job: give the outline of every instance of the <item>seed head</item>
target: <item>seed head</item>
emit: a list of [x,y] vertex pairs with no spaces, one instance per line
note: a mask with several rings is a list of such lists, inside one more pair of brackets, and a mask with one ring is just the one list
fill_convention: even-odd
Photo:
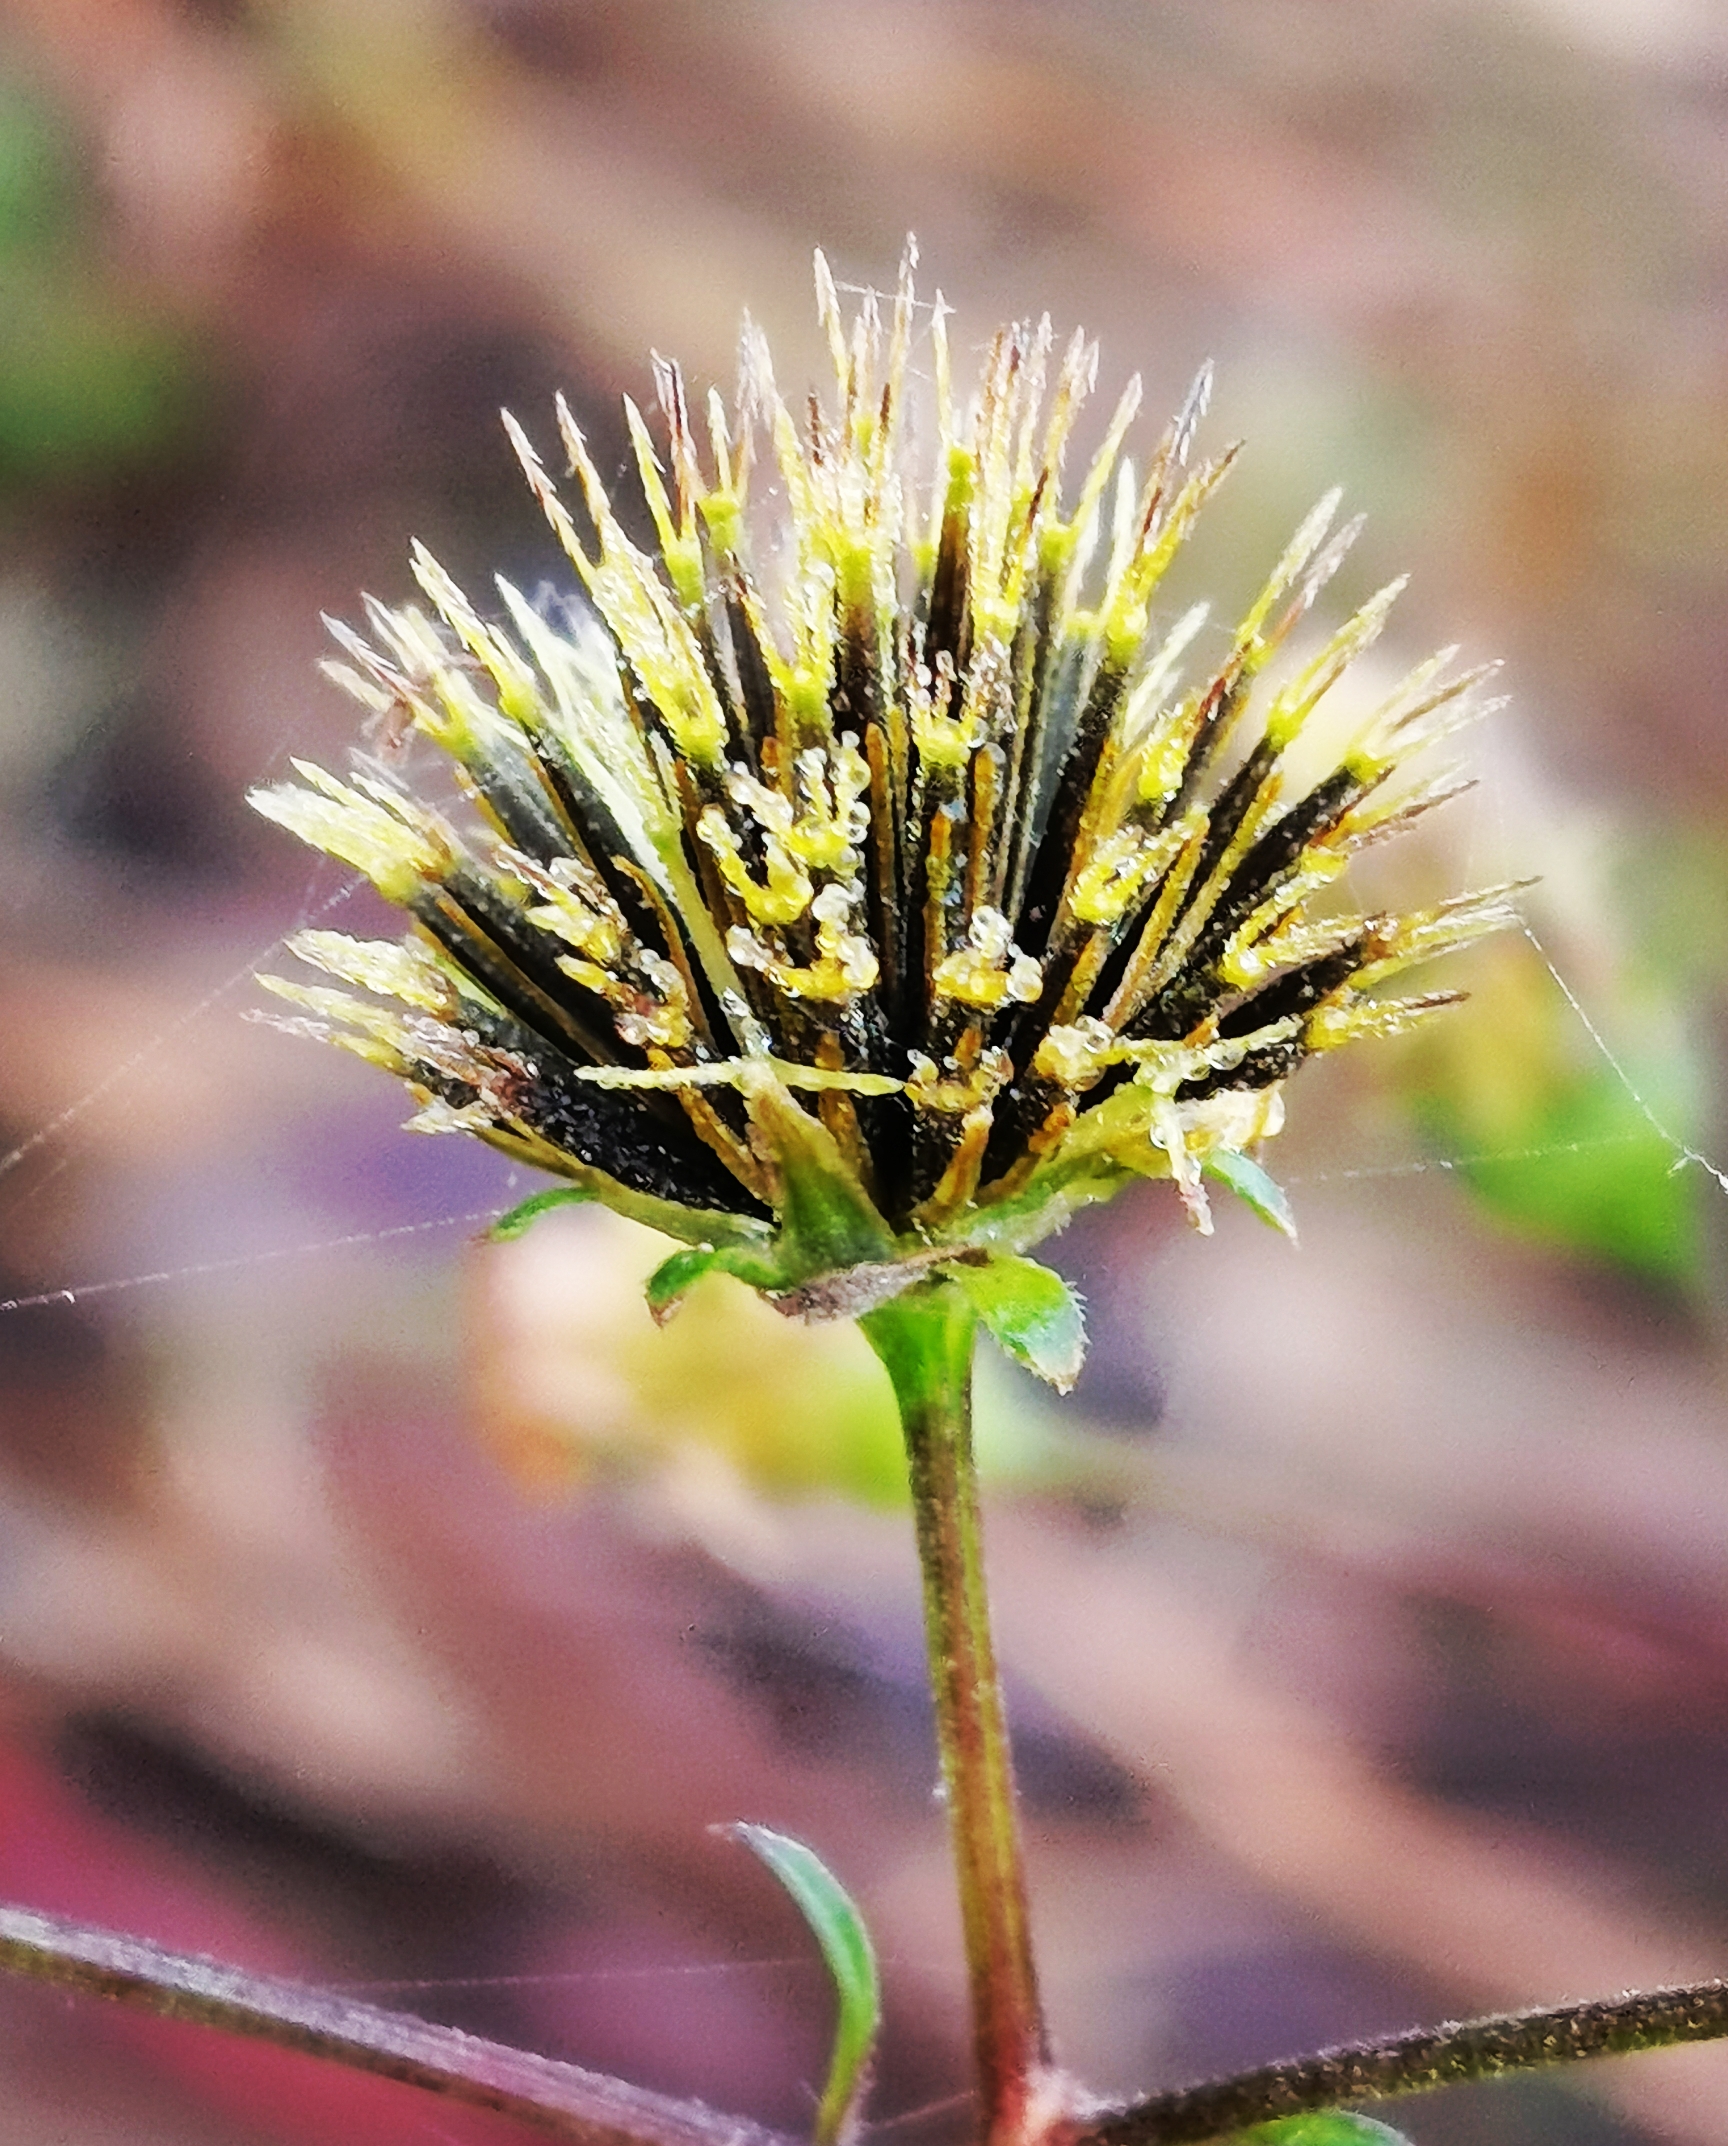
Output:
[[[397,1073],[418,1099],[417,1130],[463,1130],[683,1242],[650,1293],[664,1312],[705,1265],[720,1265],[807,1314],[859,1313],[934,1268],[994,1299],[1015,1294],[1019,1254],[1081,1207],[1140,1177],[1169,1178],[1203,1230],[1208,1174],[1285,1219],[1251,1152],[1282,1124],[1284,1080],[1311,1054],[1406,1027],[1456,996],[1385,997],[1387,980],[1508,920],[1506,888],[1403,916],[1355,913],[1333,887],[1353,853],[1462,787],[1450,771],[1409,786],[1404,763],[1482,704],[1448,649],[1409,674],[1327,775],[1292,795],[1284,757],[1347,664],[1379,635],[1401,582],[1382,590],[1281,684],[1262,679],[1355,537],[1330,494],[1303,523],[1221,655],[1183,671],[1206,610],[1156,617],[1159,583],[1236,450],[1190,465],[1211,376],[1202,373],[1138,476],[1122,454],[1141,396],[1134,380],[1068,504],[1064,452],[1097,364],[1080,334],[1058,355],[1048,320],[1000,329],[963,411],[951,389],[944,306],[918,307],[910,247],[891,306],[868,294],[848,322],[819,255],[817,298],[832,350],[836,393],[795,419],[747,322],[736,406],[709,394],[701,443],[678,368],[655,359],[665,465],[635,404],[625,406],[657,553],[630,540],[562,398],[557,423],[588,521],[582,530],[520,427],[504,423],[585,594],[538,605],[500,581],[501,613],[485,618],[421,546],[412,567],[429,609],[368,604],[371,638],[331,625],[347,660],[326,667],[377,719],[374,749],[347,783],[314,768],[253,798],[262,812],[363,873],[414,921],[400,945],[302,931],[295,955],[366,995],[263,978],[315,1032]],[[448,755],[462,803],[454,819],[410,793],[405,748],[416,734]],[[934,409],[909,407],[914,344],[928,339]]]

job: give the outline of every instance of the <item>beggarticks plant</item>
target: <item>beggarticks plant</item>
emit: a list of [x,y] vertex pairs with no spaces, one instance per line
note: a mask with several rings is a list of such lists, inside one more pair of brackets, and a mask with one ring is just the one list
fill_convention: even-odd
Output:
[[[1404,1028],[1456,996],[1386,997],[1387,980],[1508,921],[1504,888],[1410,915],[1359,915],[1327,899],[1353,854],[1457,791],[1454,773],[1404,783],[1410,760],[1469,715],[1484,669],[1453,674],[1451,649],[1412,670],[1324,779],[1291,796],[1285,758],[1348,663],[1378,637],[1401,582],[1381,590],[1275,691],[1254,690],[1357,534],[1328,495],[1302,525],[1219,659],[1183,677],[1207,608],[1157,620],[1158,587],[1235,450],[1187,469],[1206,373],[1138,476],[1121,454],[1141,396],[1132,382],[1072,503],[1062,499],[1063,452],[1095,374],[1096,350],[1078,334],[1057,359],[1048,322],[998,333],[969,409],[955,407],[941,301],[930,318],[934,453],[914,467],[909,365],[918,315],[909,268],[886,318],[868,296],[850,327],[818,262],[837,398],[799,424],[778,391],[764,340],[747,327],[737,407],[711,394],[700,442],[679,371],[656,362],[672,488],[638,409],[625,406],[659,557],[630,541],[563,401],[558,424],[592,530],[585,536],[514,419],[509,435],[587,596],[554,619],[500,581],[501,623],[487,621],[421,546],[412,561],[429,610],[369,605],[371,639],[331,622],[346,659],[327,668],[374,716],[376,749],[347,781],[298,762],[301,782],[255,794],[260,811],[364,874],[414,921],[400,944],[302,931],[290,949],[354,991],[264,978],[300,1011],[292,1022],[398,1074],[417,1096],[416,1130],[467,1132],[684,1242],[649,1291],[663,1314],[704,1267],[723,1268],[806,1316],[867,1315],[922,1282],[952,1282],[1014,1351],[1062,1385],[1079,1368],[1079,1323],[1018,1257],[1077,1210],[1141,1177],[1169,1177],[1203,1229],[1210,1174],[1282,1218],[1278,1193],[1249,1157],[1282,1123],[1284,1081],[1308,1055]],[[418,798],[397,763],[416,737],[445,754],[463,804],[455,816]]]
[[[412,920],[400,941],[301,931],[290,950],[336,985],[266,977],[290,1028],[338,1043],[407,1083],[418,1131],[468,1133],[559,1180],[498,1225],[511,1235],[562,1201],[597,1200],[677,1241],[647,1288],[660,1319],[710,1270],[733,1275],[796,1316],[858,1318],[891,1377],[905,1432],[938,1732],[972,1995],[982,2137],[992,2146],[1157,2146],[1243,2134],[1295,2146],[1394,2136],[1345,2105],[1508,2069],[1728,2032],[1721,1984],[1444,2027],[1103,2110],[1054,2065],[1038,2000],[1009,1749],[985,1595],[969,1404],[977,1327],[1058,1387],[1072,1384],[1084,1349],[1080,1310],[1059,1277],[1024,1255],[1081,1209],[1142,1178],[1167,1180],[1203,1232],[1211,1180],[1288,1230],[1288,1206],[1256,1153],[1282,1126],[1284,1083],[1309,1056],[1410,1027],[1458,995],[1388,993],[1395,978],[1512,920],[1508,887],[1405,914],[1361,914],[1339,886],[1351,858],[1462,788],[1456,771],[1411,772],[1419,754],[1490,704],[1450,648],[1413,668],[1318,780],[1292,780],[1293,749],[1352,660],[1376,641],[1402,583],[1383,588],[1304,660],[1273,667],[1356,536],[1329,494],[1301,526],[1222,651],[1197,664],[1204,605],[1171,620],[1155,608],[1165,574],[1236,450],[1189,466],[1210,380],[1204,371],[1138,472],[1125,454],[1141,391],[1131,382],[1080,482],[1064,494],[1065,452],[1095,377],[1096,349],[1078,334],[1058,353],[1048,321],[1001,328],[965,401],[952,388],[943,303],[917,305],[910,248],[891,302],[867,294],[849,322],[819,255],[817,299],[833,356],[834,398],[794,416],[748,323],[735,405],[711,392],[699,427],[677,367],[654,361],[665,446],[625,404],[655,550],[631,541],[563,400],[556,417],[585,526],[514,419],[509,436],[582,588],[571,601],[533,603],[503,581],[487,616],[419,546],[412,563],[427,608],[369,605],[369,638],[337,623],[335,676],[371,714],[369,747],[346,778],[297,762],[300,782],[256,794],[261,812],[362,873]],[[472,2038],[15,1911],[0,1911],[0,1963],[284,2040],[522,2116],[589,2146],[708,2146],[767,2138],[751,2126]],[[853,2129],[876,2024],[876,1968],[858,1912],[808,1848],[741,1827],[811,1920],[841,1998],[834,2064],[814,2130],[822,2146]]]

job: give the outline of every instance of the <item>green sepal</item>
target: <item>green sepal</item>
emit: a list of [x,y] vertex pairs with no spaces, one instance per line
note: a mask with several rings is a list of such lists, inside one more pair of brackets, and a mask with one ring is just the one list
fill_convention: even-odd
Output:
[[1231,2146],[1411,2146],[1405,2136],[1383,2123],[1348,2110],[1325,2110],[1277,2120],[1234,2135]]
[[877,1963],[870,1935],[855,1903],[813,1851],[796,1840],[759,1825],[740,1823],[718,1829],[745,1843],[768,1866],[792,1898],[815,1936],[835,1986],[838,2004],[833,2054],[828,2078],[813,2126],[814,2146],[836,2146],[851,2135],[880,2020],[880,1993]]
[[674,1252],[657,1267],[646,1283],[644,1293],[649,1311],[657,1324],[664,1324],[677,1311],[689,1289],[705,1274],[720,1266],[721,1254],[713,1247],[684,1247]]
[[488,1242],[508,1242],[520,1237],[547,1212],[569,1205],[593,1203],[597,1195],[585,1186],[558,1186],[537,1192],[510,1209],[491,1224],[485,1234]]
[[[574,1180],[533,1194],[500,1217],[486,1232],[488,1241],[508,1241],[520,1236],[545,1214],[570,1204],[594,1203],[683,1243],[704,1248],[715,1245],[742,1248],[765,1247],[773,1236],[771,1225],[754,1217],[691,1207],[627,1187],[604,1172],[565,1161],[562,1169]],[[524,1144],[506,1136],[483,1133],[481,1137],[515,1160],[545,1167],[543,1155],[524,1151]]]
[[1293,1212],[1286,1193],[1261,1165],[1245,1154],[1230,1149],[1216,1149],[1206,1156],[1202,1166],[1205,1174],[1221,1183],[1234,1193],[1263,1221],[1283,1234],[1294,1244],[1297,1240],[1297,1231]]
[[658,1266],[645,1284],[645,1299],[656,1325],[663,1325],[676,1313],[691,1288],[709,1272],[727,1273],[756,1289],[775,1289],[783,1282],[775,1262],[747,1247],[698,1245],[679,1248]]
[[787,1287],[806,1278],[859,1266],[893,1262],[896,1240],[826,1126],[797,1103],[783,1085],[765,1067],[742,1086],[756,1140],[771,1158],[779,1180],[778,1217],[775,1254]]
[[998,1253],[980,1265],[957,1264],[949,1274],[1004,1351],[1037,1376],[1066,1393],[1073,1385],[1085,1357],[1085,1328],[1081,1304],[1060,1275],[1032,1260]]
[[988,1202],[958,1222],[947,1239],[959,1250],[979,1249],[1023,1253],[1064,1228],[1087,1206],[1108,1200],[1147,1172],[1132,1170],[1098,1156],[1086,1156],[1074,1161],[1045,1166],[1015,1193]]

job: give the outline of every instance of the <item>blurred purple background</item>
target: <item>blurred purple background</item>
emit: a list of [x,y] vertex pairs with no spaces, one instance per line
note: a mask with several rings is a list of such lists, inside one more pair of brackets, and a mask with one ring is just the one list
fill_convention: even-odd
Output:
[[[1728,955],[1728,16],[1711,0],[1063,0],[729,0],[9,0],[0,18],[0,1145],[0,1468],[0,1895],[369,1993],[797,2129],[821,2080],[831,2000],[792,1910],[710,1823],[747,1816],[808,1838],[858,1891],[884,1951],[890,2016],[871,2114],[909,2146],[966,2135],[963,1994],[919,1662],[915,1582],[876,1377],[854,1336],[799,1334],[722,1284],[658,1338],[634,1300],[642,1246],[593,1217],[490,1251],[472,1238],[522,1188],[477,1145],[403,1138],[390,1084],[239,1019],[272,942],[317,913],[364,930],[382,914],[242,805],[294,753],[341,765],[353,709],[316,676],[321,612],[403,595],[411,533],[472,586],[564,578],[496,424],[506,403],[543,439],[562,384],[612,470],[652,346],[727,384],[741,309],[765,323],[789,391],[820,377],[811,247],[849,283],[888,282],[909,229],[970,353],[1005,315],[1045,310],[1102,338],[1101,401],[1138,367],[1159,410],[1214,356],[1212,437],[1250,443],[1172,598],[1244,602],[1302,511],[1333,481],[1373,517],[1331,614],[1409,566],[1390,662],[1446,640],[1507,658],[1516,703],[1470,746],[1483,786],[1382,882],[1404,897],[1532,873],[1531,924],[1601,1044],[1524,939],[1461,960],[1473,1003],[1439,1029],[1305,1074],[1274,1163],[1299,1205],[1299,1254],[1236,1212],[1205,1242],[1149,1187],[1053,1248],[1092,1303],[1095,1362],[1061,1407],[991,1371],[992,1534],[1051,2010],[1065,2058],[1111,2094],[1425,2019],[1728,1968],[1728,1428],[1723,1421],[1723,1191],[1697,1159],[1728,1151],[1716,1076]],[[398,2090],[0,1985],[0,2146],[221,2146],[516,2137]],[[1728,2056],[1707,2050],[1431,2100],[1396,2115],[1420,2146],[1711,2146],[1728,2128]]]

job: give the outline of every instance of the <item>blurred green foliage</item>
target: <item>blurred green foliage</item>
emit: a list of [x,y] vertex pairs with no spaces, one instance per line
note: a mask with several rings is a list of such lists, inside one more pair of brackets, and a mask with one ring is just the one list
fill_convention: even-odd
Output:
[[131,293],[99,248],[87,190],[69,134],[45,99],[17,80],[0,76],[0,499],[46,485],[75,483],[156,457],[185,437],[196,403],[196,367],[186,336]]
[[[1710,1180],[1687,1159],[1702,1116],[1704,1077],[1698,1050],[1680,1022],[1681,982],[1660,952],[1640,943],[1599,1003],[1599,981],[1581,985],[1563,958],[1556,965],[1601,1030],[1599,1042],[1529,941],[1511,940],[1477,955],[1466,1012],[1436,1026],[1410,1061],[1415,1074],[1409,1093],[1426,1145],[1468,1184],[1493,1218],[1513,1233],[1684,1293],[1703,1286],[1706,1248],[1702,1205]],[[1626,936],[1641,943],[1635,903],[1616,917]]]
[[[1469,1160],[1457,1166],[1490,1213],[1517,1233],[1629,1271],[1656,1283],[1686,1288],[1698,1279],[1702,1256],[1698,1177],[1677,1160],[1673,1147],[1653,1129],[1611,1068],[1604,1066],[1533,1089],[1515,1135],[1520,1145],[1507,1154]],[[1471,1146],[1473,1130],[1459,1097],[1434,1097],[1422,1111],[1424,1126],[1436,1147],[1450,1155]]]
[[1236,2146],[1410,2146],[1404,2135],[1377,2121],[1346,2110],[1316,2112],[1263,2125],[1241,2135]]

